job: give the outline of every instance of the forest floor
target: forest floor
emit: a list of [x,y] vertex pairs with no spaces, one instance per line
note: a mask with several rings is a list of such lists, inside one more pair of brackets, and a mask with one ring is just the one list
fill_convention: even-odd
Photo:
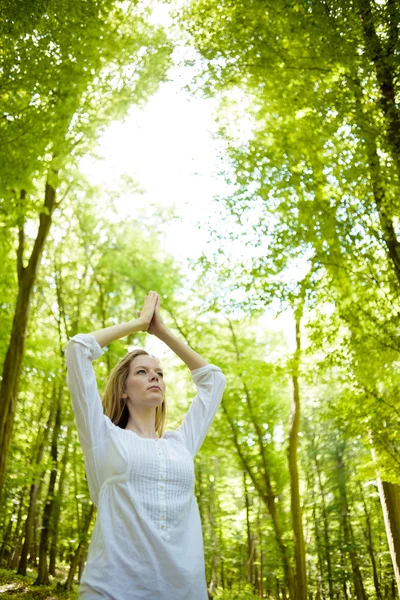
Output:
[[36,571],[29,571],[26,576],[18,575],[14,570],[0,569],[0,600],[8,598],[15,600],[76,600],[77,596],[77,591],[65,591],[60,587],[66,578],[66,574],[60,573],[59,579],[51,577],[52,583],[48,586],[34,586],[37,575]]

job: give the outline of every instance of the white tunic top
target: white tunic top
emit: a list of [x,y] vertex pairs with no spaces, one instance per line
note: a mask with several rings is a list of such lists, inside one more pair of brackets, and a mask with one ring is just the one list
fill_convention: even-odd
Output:
[[190,371],[198,391],[180,426],[175,430],[167,430],[161,438],[144,438],[132,431],[119,428],[104,414],[91,361],[101,356],[103,351],[95,338],[88,334],[77,334],[69,340],[66,349],[67,377],[80,443],[83,451],[90,496],[97,509],[97,515],[86,563],[79,588],[79,599],[84,600],[106,599],[114,600],[207,600],[203,540],[199,511],[194,492],[194,459],[211,425],[220,403],[225,385],[225,378],[220,368],[212,364]]

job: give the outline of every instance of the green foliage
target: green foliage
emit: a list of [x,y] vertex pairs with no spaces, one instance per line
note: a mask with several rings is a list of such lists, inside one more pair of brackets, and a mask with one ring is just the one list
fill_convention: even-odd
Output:
[[[398,443],[399,416],[397,385],[399,338],[398,272],[389,245],[390,222],[397,233],[399,174],[376,73],[371,67],[370,47],[362,23],[361,0],[354,3],[230,1],[197,0],[178,11],[180,27],[201,55],[201,67],[190,88],[199,85],[205,96],[220,96],[219,133],[232,167],[226,178],[236,185],[232,196],[217,199],[224,226],[212,232],[222,243],[215,256],[205,255],[198,265],[189,265],[200,277],[195,285],[175,258],[166,255],[160,232],[164,217],[140,213],[122,223],[112,203],[112,192],[89,185],[77,171],[80,158],[94,149],[99,135],[107,124],[126,115],[132,103],[142,105],[166,78],[172,46],[164,31],[149,26],[147,4],[104,1],[12,3],[8,19],[1,19],[4,84],[0,96],[3,111],[0,191],[0,291],[2,302],[0,361],[4,361],[17,292],[16,255],[21,229],[25,231],[24,254],[32,250],[45,181],[55,184],[60,200],[34,289],[15,426],[1,515],[3,533],[10,523],[10,538],[3,547],[7,561],[23,533],[17,510],[26,515],[30,486],[38,483],[37,520],[43,512],[51,467],[50,444],[56,401],[61,396],[62,425],[58,443],[59,460],[67,458],[57,545],[62,566],[72,562],[90,503],[83,462],[65,380],[63,349],[70,336],[133,319],[150,288],[161,292],[164,320],[196,350],[226,373],[227,386],[221,406],[196,461],[196,493],[202,518],[208,581],[216,579],[215,598],[253,598],[261,574],[267,597],[280,597],[287,592],[281,548],[284,543],[290,564],[295,564],[289,474],[287,455],[295,359],[282,330],[275,334],[258,319],[267,308],[290,315],[289,329],[294,332],[294,312],[305,303],[301,325],[300,390],[302,417],[299,445],[300,492],[306,541],[309,594],[323,597],[353,594],[351,552],[357,554],[368,598],[376,593],[370,557],[377,557],[380,584],[389,590],[393,577],[377,489],[377,474],[399,486]],[[195,390],[186,367],[167,354],[161,358],[168,374],[168,428],[179,426]],[[398,75],[398,53],[393,52],[390,3],[373,7],[374,23],[393,75]],[[95,367],[100,390],[112,366],[130,347],[146,345],[147,334],[139,334],[111,343]],[[242,260],[231,260],[228,243],[244,241],[247,253]],[[54,587],[22,592],[21,597],[60,597]],[[279,541],[268,502],[269,483],[281,529]],[[2,570],[0,584],[21,579]],[[39,443],[44,442],[43,458],[36,464]],[[345,535],[349,521],[353,538]]]
[[41,586],[38,588],[33,585],[36,578],[36,574],[30,571],[26,576],[22,576],[4,569],[0,569],[0,593],[4,594],[4,597],[11,596],[16,600],[49,600],[50,597],[55,600],[75,600],[78,592],[74,591],[69,592],[62,589],[57,581],[48,586]]

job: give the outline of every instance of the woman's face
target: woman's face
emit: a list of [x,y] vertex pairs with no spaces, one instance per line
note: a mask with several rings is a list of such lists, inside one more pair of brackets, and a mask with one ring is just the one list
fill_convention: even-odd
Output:
[[163,377],[163,371],[158,361],[153,357],[146,355],[138,355],[130,362],[130,368],[126,384],[126,393],[121,396],[124,398],[129,398],[131,404],[136,405],[146,405],[155,407],[161,404],[164,398],[165,388],[165,383]]

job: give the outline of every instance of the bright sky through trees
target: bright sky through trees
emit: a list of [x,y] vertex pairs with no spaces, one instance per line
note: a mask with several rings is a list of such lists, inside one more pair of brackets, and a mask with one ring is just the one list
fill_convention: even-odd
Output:
[[[205,227],[200,230],[196,227],[196,222],[205,223],[210,215],[215,213],[214,195],[228,193],[228,186],[218,172],[218,142],[212,138],[212,132],[215,128],[213,114],[218,102],[212,99],[195,98],[182,89],[190,78],[189,68],[177,67],[172,68],[169,74],[170,81],[161,84],[159,90],[142,109],[134,105],[124,123],[115,122],[106,131],[101,139],[98,154],[103,159],[85,158],[82,167],[91,182],[104,185],[108,188],[116,187],[121,177],[127,175],[135,179],[144,193],[127,195],[119,199],[116,204],[120,216],[129,215],[134,216],[138,207],[148,203],[158,206],[161,212],[165,207],[175,207],[180,220],[168,224],[166,241],[167,249],[178,257],[199,256],[209,242],[209,236]],[[166,5],[155,8],[154,21],[168,25]],[[173,56],[179,56],[181,48],[177,48]]]
[[[175,209],[176,219],[168,221],[165,227],[165,248],[181,261],[217,251],[219,242],[209,235],[208,224],[210,220],[221,220],[215,196],[229,195],[232,191],[231,187],[217,171],[228,168],[227,163],[223,163],[223,147],[221,142],[212,137],[216,130],[215,113],[218,103],[217,99],[195,97],[182,88],[192,79],[195,68],[177,64],[169,72],[169,81],[161,84],[157,93],[151,97],[143,108],[133,105],[125,122],[116,122],[109,126],[101,138],[95,157],[85,156],[81,166],[82,170],[92,183],[111,189],[117,188],[122,178],[127,175],[135,180],[142,193],[121,194],[115,201],[119,216],[134,216],[138,209],[149,203],[161,211],[167,208]],[[245,118],[246,97],[238,90],[230,96],[239,100],[242,111],[240,125],[235,120],[235,136],[244,140],[250,134],[249,123]],[[279,323],[272,322],[269,315],[266,319],[269,328],[285,328],[289,342],[294,345],[292,315],[279,319]],[[152,21],[168,27],[172,24],[168,16],[169,7],[155,2]],[[243,242],[237,239],[230,246],[229,252],[235,260],[256,252],[254,248],[248,249]],[[188,58],[189,48],[178,45],[174,52],[175,63],[181,63],[183,57]],[[154,352],[162,352],[163,348],[155,339]],[[230,227],[235,226],[232,220]]]

